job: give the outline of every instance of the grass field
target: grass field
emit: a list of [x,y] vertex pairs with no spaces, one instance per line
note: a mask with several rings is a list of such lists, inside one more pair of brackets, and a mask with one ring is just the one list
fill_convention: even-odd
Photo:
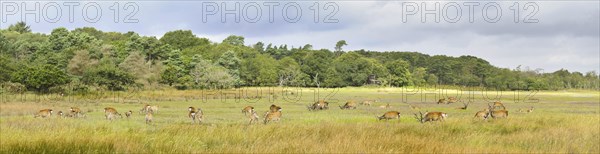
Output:
[[[514,92],[503,92],[499,98],[509,110],[509,118],[484,121],[473,118],[474,113],[487,107],[484,95],[488,98],[501,92],[483,92],[476,91],[458,96],[462,101],[473,100],[466,111],[457,109],[462,103],[439,105],[435,103],[440,93],[456,95],[456,90],[419,92],[390,88],[350,88],[322,90],[317,95],[332,102],[328,111],[308,111],[306,106],[317,99],[314,89],[302,89],[290,94],[279,88],[249,88],[241,90],[244,95],[236,96],[240,91],[226,90],[219,93],[214,91],[178,91],[172,90],[111,93],[81,96],[65,96],[3,95],[0,107],[0,153],[228,153],[600,153],[600,97],[598,91],[545,91],[536,93],[533,97],[525,97],[529,102],[516,101]],[[241,110],[244,106],[253,105],[261,117],[272,103],[283,107],[283,116],[280,122],[250,125]],[[50,118],[33,118],[33,113],[41,109],[50,108],[56,111],[67,111],[72,106],[80,107],[86,114],[86,118],[59,118],[54,115]],[[441,111],[449,114],[449,118],[443,122],[419,123],[412,115],[420,111]],[[113,106],[121,113],[131,110],[135,113],[131,119],[122,118],[111,122],[104,118],[103,107]],[[144,124],[144,116],[138,113],[144,103],[159,106],[159,111],[154,115],[155,121],[151,124]],[[347,100],[363,101],[369,99],[381,99],[372,106],[360,106],[354,110],[342,110],[337,107]],[[188,106],[201,107],[205,113],[205,121],[201,124],[192,124],[187,115]],[[400,120],[378,121],[375,117],[391,110],[396,110],[402,114]],[[519,109],[527,109],[533,106],[535,110],[531,113],[518,112]],[[382,109],[378,106],[391,104],[391,109]],[[411,109],[404,101],[421,109]]]

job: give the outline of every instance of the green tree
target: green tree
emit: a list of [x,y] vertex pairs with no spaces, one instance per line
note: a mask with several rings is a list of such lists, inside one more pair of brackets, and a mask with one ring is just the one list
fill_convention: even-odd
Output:
[[170,85],[168,86],[172,86],[174,85],[178,88],[186,88],[186,84],[188,84],[191,79],[189,75],[189,73],[190,69],[186,69],[187,67],[186,63],[184,61],[182,56],[181,58],[181,52],[178,50],[174,50],[169,53],[169,56],[167,60],[163,61],[165,65],[164,69],[165,68],[161,74],[161,83],[165,83]]
[[171,31],[164,34],[160,39],[160,41],[166,44],[170,44],[173,48],[181,50],[191,47],[204,44],[209,44],[209,43],[208,39],[196,37],[190,30],[178,30],[174,31]]
[[104,63],[98,67],[92,69],[86,70],[82,79],[83,82],[89,85],[93,85],[103,87],[105,87],[110,90],[125,90],[126,87],[134,83],[134,76],[120,69],[112,64],[108,63]]
[[240,71],[240,77],[247,85],[254,86],[265,86],[274,85],[277,81],[277,61],[271,57],[264,55],[260,54],[256,56],[256,57],[244,60],[242,63]]
[[[416,68],[415,68],[412,74],[412,83],[416,86],[424,86],[428,83],[427,80],[429,76],[427,73],[427,72],[426,68],[420,67]],[[437,81],[434,82],[437,83]]]
[[9,41],[6,37],[4,33],[7,33],[2,30],[0,30],[0,54],[5,54],[9,53],[10,50],[12,50],[12,45],[11,41]]
[[333,53],[327,50],[311,50],[307,51],[300,51],[299,53],[295,53],[298,57],[296,59],[301,66],[301,70],[310,77],[311,83],[310,81],[310,86],[317,86],[314,81],[324,82],[326,72],[330,65],[333,60]]
[[389,72],[391,77],[390,82],[391,85],[398,86],[405,86],[410,85],[411,79],[411,74],[409,71],[409,63],[403,60],[394,60],[396,61],[391,61],[387,63],[385,65]]
[[219,59],[218,58],[217,64],[227,69],[228,73],[231,75],[234,80],[234,83],[239,84],[240,80],[240,69],[241,61],[233,51],[228,51],[224,53],[223,53]]
[[22,34],[25,33],[30,33],[31,31],[30,26],[25,23],[26,22],[20,21],[22,22],[18,22],[15,24],[11,25],[8,27],[8,31],[14,31]]
[[51,44],[51,48],[56,51],[58,51],[62,50],[71,46],[71,43],[69,39],[69,32],[66,28],[63,27],[59,28],[53,29],[49,37],[49,43]]
[[313,46],[311,44],[307,44],[305,45],[300,49],[303,50],[312,50],[313,48]]
[[81,28],[77,28],[70,32],[75,33],[86,33],[86,34],[95,38],[99,40],[103,40],[105,39],[104,37],[105,33],[93,27],[83,27]]
[[280,60],[277,67],[278,73],[279,86],[292,85],[296,86],[301,85],[303,86],[310,82],[308,79],[308,76],[301,71],[300,66],[295,60],[289,57],[286,57]]
[[438,85],[439,81],[439,78],[434,74],[428,74],[426,80],[426,82],[430,85]]
[[88,69],[97,65],[98,61],[94,59],[91,59],[88,51],[86,50],[81,50],[76,52],[74,57],[69,61],[67,68],[68,73],[73,74],[71,75],[83,76],[84,72]]
[[17,61],[3,54],[0,54],[0,68],[3,68],[1,69],[0,70],[0,83],[10,81],[11,77],[11,74],[17,70],[18,70],[17,67],[18,69]]
[[344,45],[345,47],[347,44],[345,40],[341,40],[337,42],[335,46],[335,51],[337,52],[341,52]]
[[61,70],[55,66],[47,64],[42,64],[44,65],[27,66],[18,70],[18,71],[13,73],[11,77],[12,82],[20,83],[26,86],[28,90],[33,90],[39,92],[48,92],[49,88],[63,85],[69,82],[68,75],[62,70]]
[[148,84],[148,78],[151,76],[148,76],[149,70],[145,61],[145,57],[139,52],[132,52],[123,62],[118,65],[121,70],[128,72],[136,79],[137,83],[142,83],[146,85]]
[[374,59],[366,58],[359,54],[355,52],[348,52],[350,53],[343,54],[339,57],[334,60],[331,66],[336,70],[329,70],[326,77],[329,78],[333,78],[339,76],[342,80],[344,84],[336,85],[331,85],[335,82],[327,82],[329,86],[361,86],[367,83],[368,78],[370,75],[374,75],[378,77],[387,77],[388,73],[386,68]]
[[243,46],[244,44],[244,37],[241,36],[231,35],[229,36],[222,41],[222,43],[229,44],[235,46]]
[[262,42],[257,42],[257,43],[253,45],[254,50],[258,51],[260,53],[264,53],[264,43]]
[[212,64],[210,61],[204,60],[200,60],[190,72],[191,77],[192,76],[194,84],[194,87],[203,89],[207,88],[212,89],[216,89],[231,88],[234,83],[234,79],[227,71],[224,67],[217,65]]

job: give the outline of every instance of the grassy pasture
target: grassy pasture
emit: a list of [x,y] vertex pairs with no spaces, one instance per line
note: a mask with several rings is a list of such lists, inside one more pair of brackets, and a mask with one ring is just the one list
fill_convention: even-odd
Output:
[[[515,102],[515,92],[503,92],[499,98],[509,110],[509,118],[485,121],[473,119],[474,113],[486,107],[485,97],[490,98],[498,92],[471,92],[472,99],[466,94],[458,95],[456,90],[420,91],[392,88],[350,88],[321,90],[317,95],[331,101],[329,111],[308,111],[305,106],[318,99],[314,89],[302,89],[291,94],[280,88],[246,88],[242,90],[210,91],[177,91],[173,90],[109,93],[81,96],[65,96],[3,95],[0,104],[0,153],[191,153],[376,153],[583,153],[600,153],[600,97],[598,91],[543,91],[524,99],[530,102]],[[283,116],[281,122],[249,125],[241,110],[246,105],[253,105],[261,117],[271,103],[283,106]],[[86,117],[77,119],[53,117],[44,119],[32,117],[35,111],[46,108],[66,112],[70,106],[78,106],[86,113]],[[440,111],[448,113],[449,117],[445,122],[419,123],[412,114],[419,111]],[[103,107],[113,106],[121,113],[131,110],[135,113],[131,119],[125,118],[110,122],[104,119]],[[473,100],[467,110],[458,110],[462,103],[443,105],[435,104],[440,93],[459,97],[462,101]],[[144,124],[144,116],[138,113],[144,103],[160,106],[159,112],[154,115],[156,121],[150,125]],[[337,106],[350,99],[358,101],[373,99],[382,100],[372,106],[360,106],[355,110],[340,110]],[[188,106],[201,107],[205,113],[205,123],[192,125],[187,117]],[[390,110],[400,111],[402,115],[400,120],[379,121],[374,118]],[[533,113],[520,113],[519,109],[525,109],[536,107]],[[378,107],[387,103],[391,105],[389,110]],[[420,108],[414,111],[404,101]],[[529,98],[539,100],[531,102]]]

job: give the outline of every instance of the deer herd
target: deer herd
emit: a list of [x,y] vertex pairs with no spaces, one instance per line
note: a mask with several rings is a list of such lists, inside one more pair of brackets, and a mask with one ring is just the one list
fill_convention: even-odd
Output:
[[[487,120],[491,118],[495,119],[508,117],[508,112],[504,104],[500,102],[487,103],[487,108],[476,112],[473,118],[476,119]],[[418,113],[413,113],[415,119],[421,123],[437,121],[443,121],[448,118],[448,114],[444,112],[426,112],[418,111]],[[282,115],[282,107],[274,104],[273,103],[263,115],[263,124],[267,124],[270,122],[280,122]],[[139,111],[139,115],[145,115],[144,118],[146,124],[152,124],[154,119],[154,114],[157,114],[159,110],[159,106],[153,106],[145,103]],[[378,100],[365,100],[358,103],[354,100],[350,100],[338,107],[342,110],[352,110],[356,109],[360,106],[370,106],[380,101]],[[202,124],[204,115],[203,110],[199,107],[190,106],[188,109],[188,118],[190,118],[192,124]],[[260,118],[257,112],[253,106],[245,106],[241,111],[248,120],[248,124],[258,123]],[[84,118],[87,116],[77,107],[70,107],[69,112],[58,111],[57,115],[62,118],[72,117],[73,118]],[[329,108],[329,102],[324,100],[319,100],[307,106],[309,111],[328,110]],[[118,118],[123,118],[121,114],[114,107],[105,107],[104,110],[105,119],[112,121]],[[400,119],[401,113],[397,111],[388,111],[380,116],[375,116],[379,120],[383,120]],[[34,114],[34,118],[40,117],[45,118],[51,117],[54,112],[52,109],[43,109]],[[458,99],[451,97],[438,100],[437,104],[450,104],[460,102]],[[471,102],[463,103],[463,106],[455,109],[463,110],[467,110]],[[519,109],[519,112],[532,113],[535,107],[531,107],[528,109]],[[421,108],[411,104],[407,103],[411,110],[420,110]],[[124,113],[128,120],[134,113],[130,110]],[[388,102],[386,105],[379,106],[379,108],[386,109],[392,108]]]

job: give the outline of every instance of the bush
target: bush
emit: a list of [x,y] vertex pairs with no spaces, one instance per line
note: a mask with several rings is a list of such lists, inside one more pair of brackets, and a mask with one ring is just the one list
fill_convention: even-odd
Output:
[[21,93],[26,91],[26,87],[23,84],[10,82],[6,82],[1,84],[0,87],[1,88],[3,93],[5,92],[10,93]]
[[28,90],[34,90],[38,92],[48,92],[49,88],[56,86],[60,86],[65,84],[69,82],[69,79],[66,73],[55,66],[47,64],[42,64],[44,65],[39,65],[25,68],[13,73],[12,78],[11,76],[13,82],[17,82],[22,84],[26,86]]

